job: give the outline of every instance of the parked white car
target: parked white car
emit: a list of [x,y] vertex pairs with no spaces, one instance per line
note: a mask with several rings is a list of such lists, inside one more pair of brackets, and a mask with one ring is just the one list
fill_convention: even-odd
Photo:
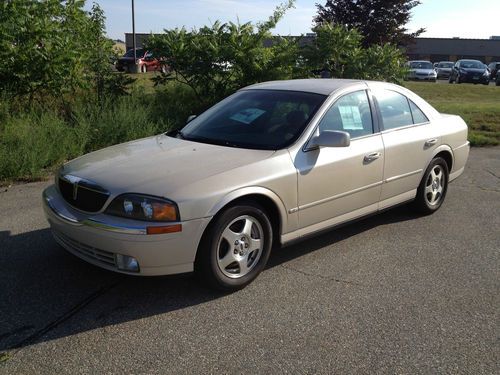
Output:
[[466,123],[458,116],[440,114],[424,100],[407,89],[393,84],[352,80],[308,79],[261,83],[240,90],[192,120],[182,130],[110,147],[78,158],[64,165],[57,174],[55,183],[42,193],[45,211],[56,240],[70,252],[90,263],[111,270],[134,275],[162,275],[194,271],[211,285],[228,290],[244,287],[264,269],[273,245],[283,245],[334,226],[407,202],[423,213],[433,213],[442,205],[450,182],[462,174],[469,152]]
[[408,75],[408,79],[413,80],[422,80],[431,81],[435,82],[437,78],[437,73],[432,63],[428,61],[409,61],[408,63],[409,71]]

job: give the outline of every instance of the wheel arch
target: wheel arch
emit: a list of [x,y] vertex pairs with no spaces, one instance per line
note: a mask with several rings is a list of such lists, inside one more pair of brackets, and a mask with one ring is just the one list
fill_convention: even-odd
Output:
[[435,149],[431,160],[437,157],[441,157],[442,158],[446,161],[448,168],[449,173],[451,173],[454,162],[453,153],[451,148],[447,145],[442,145]]
[[260,205],[266,210],[273,229],[273,242],[280,241],[281,235],[282,232],[287,223],[286,209],[282,201],[277,194],[267,188],[259,187],[247,187],[232,192],[223,197],[217,204],[213,206],[208,215],[213,216],[209,224],[213,222],[217,215],[224,211],[226,208],[234,206],[241,202],[254,202]]

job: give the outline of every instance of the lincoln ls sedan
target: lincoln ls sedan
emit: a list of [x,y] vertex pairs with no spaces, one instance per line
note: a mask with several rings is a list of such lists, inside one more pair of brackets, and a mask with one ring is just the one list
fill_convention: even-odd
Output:
[[82,156],[62,166],[55,177],[55,184],[43,191],[43,206],[56,241],[68,251],[86,261],[109,270],[134,275],[161,275],[192,272],[205,283],[222,290],[235,290],[246,286],[264,269],[272,248],[286,244],[350,221],[405,203],[424,214],[432,214],[444,203],[449,183],[462,174],[469,154],[468,127],[460,117],[440,113],[420,97],[405,88],[388,83],[354,80],[306,79],[262,83],[243,88],[190,121],[180,130],[114,146]]

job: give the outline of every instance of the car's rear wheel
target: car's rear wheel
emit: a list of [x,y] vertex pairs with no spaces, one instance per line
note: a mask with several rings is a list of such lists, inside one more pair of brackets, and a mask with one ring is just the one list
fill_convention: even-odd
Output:
[[195,272],[199,279],[218,289],[229,291],[241,289],[253,281],[264,268],[270,255],[273,234],[271,224],[264,209],[260,206],[248,203],[228,208],[216,217],[214,222],[209,226],[201,241],[195,263]]
[[147,68],[146,64],[144,64],[140,66],[140,71],[141,73],[145,73],[147,72]]
[[448,184],[449,175],[448,166],[445,160],[441,157],[437,157],[432,160],[425,173],[418,188],[416,197],[414,203],[415,208],[420,212],[426,214],[430,214],[438,210],[444,201],[446,195]]

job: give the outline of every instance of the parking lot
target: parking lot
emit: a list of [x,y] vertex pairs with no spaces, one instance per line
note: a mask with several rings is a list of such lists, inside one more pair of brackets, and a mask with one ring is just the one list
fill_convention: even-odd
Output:
[[498,148],[472,149],[466,173],[451,185],[444,205],[435,215],[424,217],[416,216],[404,206],[274,252],[267,268],[255,282],[242,291],[227,295],[214,292],[199,285],[189,276],[139,278],[111,273],[92,266],[61,250],[52,239],[41,209],[41,191],[50,181],[5,187],[0,194],[0,350],[0,373],[287,373],[447,373],[490,374],[499,372],[500,354],[498,331],[500,296],[500,198],[500,152]]

